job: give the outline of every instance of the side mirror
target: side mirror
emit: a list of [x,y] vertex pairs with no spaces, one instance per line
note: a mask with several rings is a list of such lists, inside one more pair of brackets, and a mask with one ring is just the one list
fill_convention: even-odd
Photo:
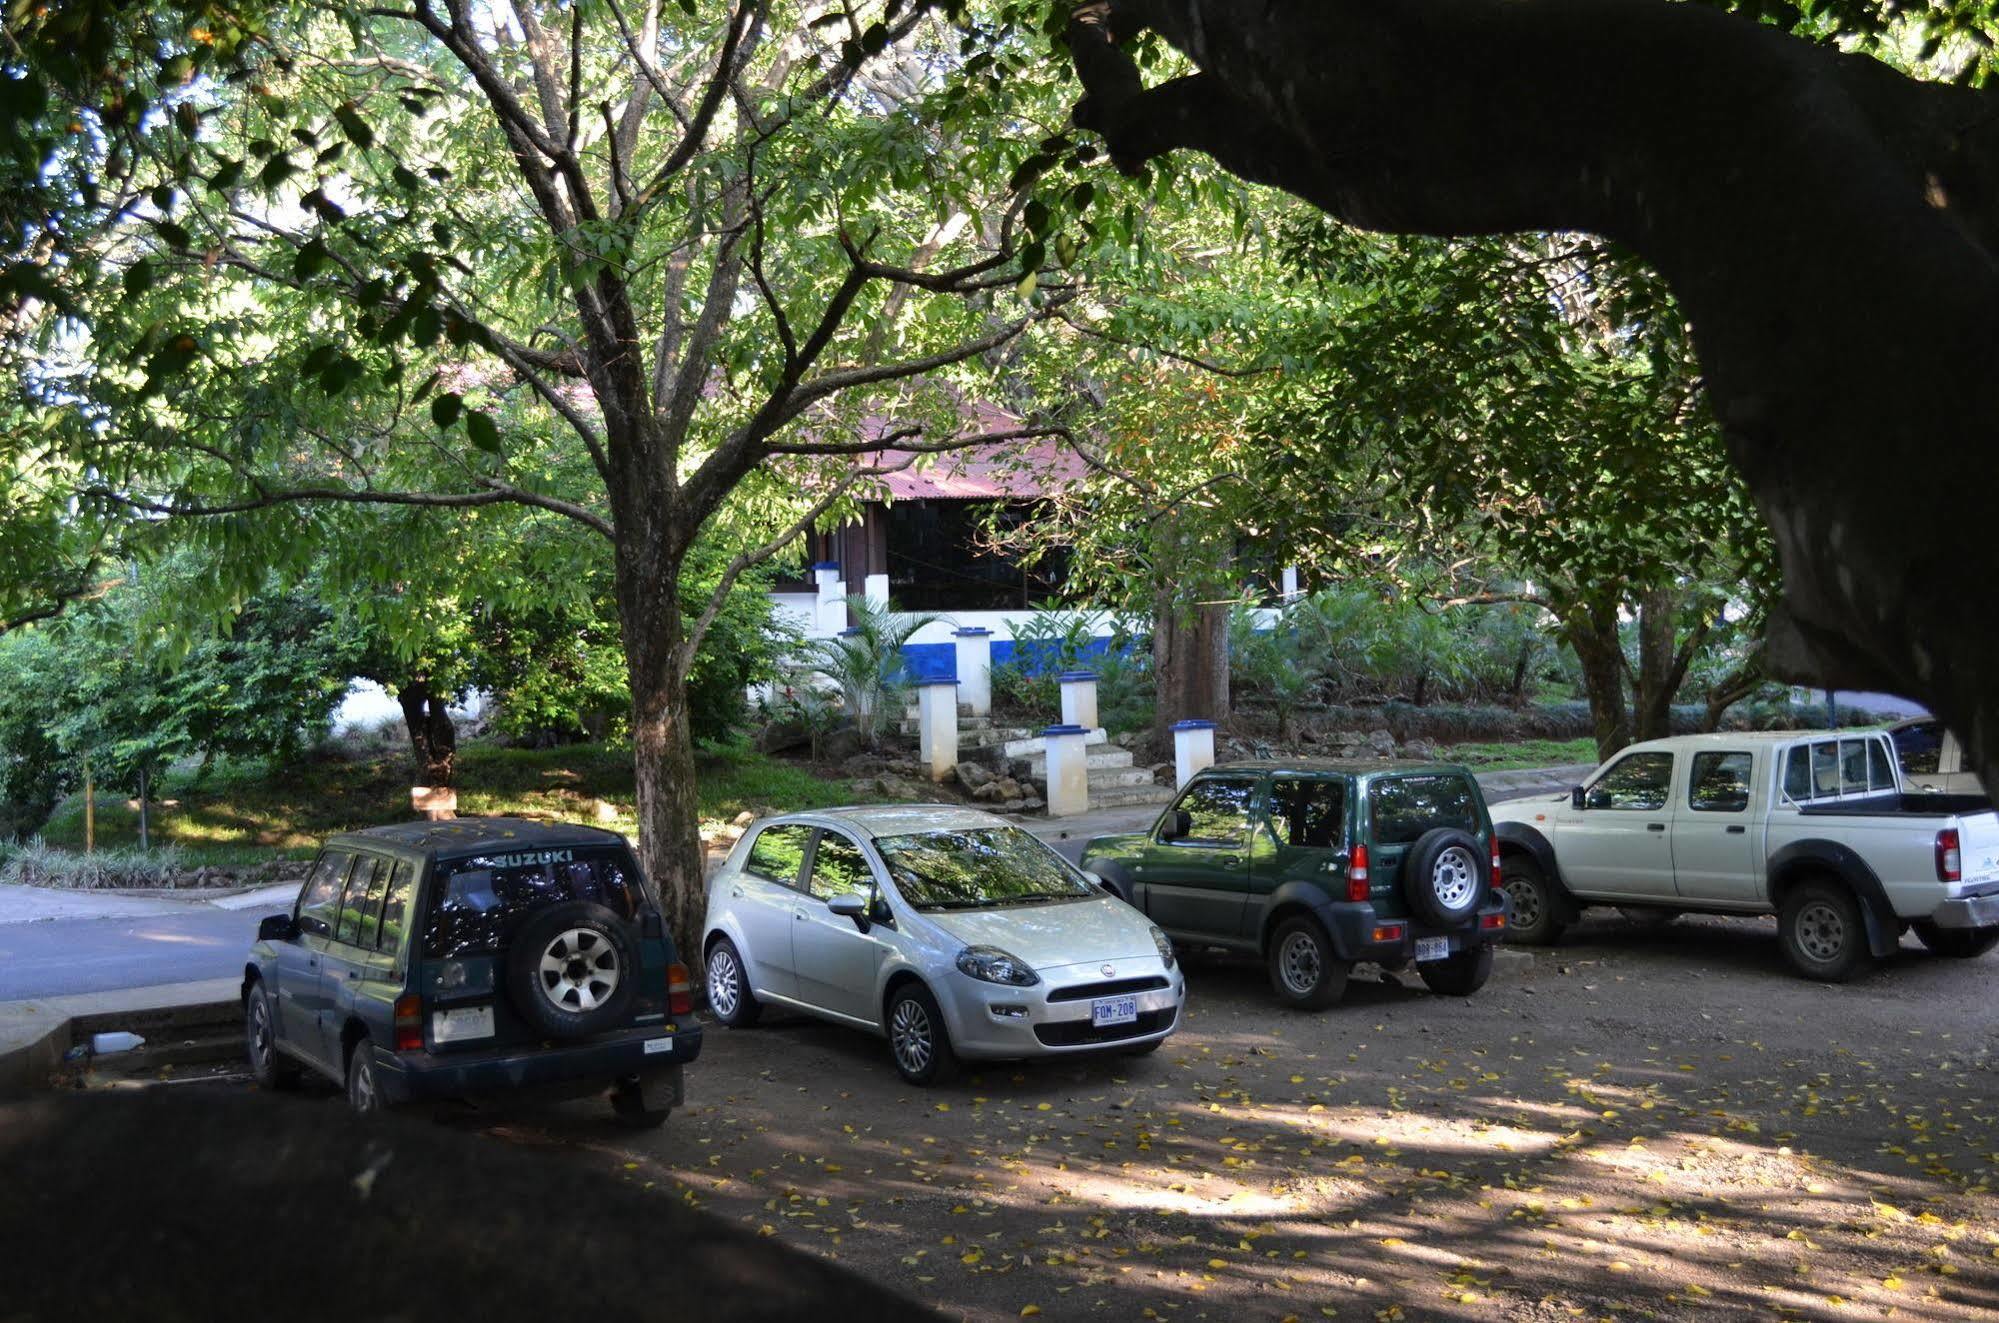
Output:
[[257,936],[259,941],[284,942],[295,940],[296,929],[292,916],[285,914],[265,916],[260,922]]
[[1578,810],[1586,809],[1586,798],[1584,786],[1576,786],[1571,788],[1570,792],[1572,807]]
[[871,924],[869,913],[870,899],[866,894],[850,892],[828,898],[826,905],[830,913],[851,919],[861,931],[866,932]]
[[1191,814],[1185,809],[1175,809],[1168,814],[1164,829],[1160,835],[1163,840],[1178,840],[1186,838],[1191,832]]

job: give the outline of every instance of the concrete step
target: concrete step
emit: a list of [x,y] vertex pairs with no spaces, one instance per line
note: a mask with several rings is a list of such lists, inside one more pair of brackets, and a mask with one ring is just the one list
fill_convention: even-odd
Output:
[[[992,719],[988,717],[969,717],[961,716],[958,720],[957,725],[962,743],[968,735],[983,735],[993,731]],[[916,716],[911,715],[898,722],[895,729],[903,736],[914,737],[920,735],[920,721]]]
[[1142,768],[1106,768],[1102,769],[1090,769],[1087,774],[1090,791],[1093,798],[1100,789],[1106,789],[1136,786],[1147,786],[1156,784],[1150,770]]
[[[1041,754],[1045,760],[1046,739],[1037,732],[1031,735],[1025,734],[998,742],[996,749],[998,755],[1007,759],[1028,759]],[[1107,731],[1100,727],[1087,732],[1083,738],[1086,746],[1107,744],[1109,739]],[[990,753],[995,750],[994,744],[976,746]],[[961,752],[968,747],[961,744]]]
[[[1134,757],[1130,750],[1108,745],[1103,747],[1087,746],[1085,758],[1087,767],[1093,771],[1100,769],[1128,768],[1134,765]],[[1047,762],[1046,752],[1030,757],[1030,774],[1038,779],[1045,779]]]
[[1175,795],[1173,788],[1152,784],[1148,785],[1133,785],[1109,788],[1099,791],[1093,785],[1089,797],[1091,810],[1109,809],[1168,803]]

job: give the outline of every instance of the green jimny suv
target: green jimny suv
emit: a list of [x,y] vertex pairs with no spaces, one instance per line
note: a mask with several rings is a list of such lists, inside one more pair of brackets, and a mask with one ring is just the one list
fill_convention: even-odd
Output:
[[441,1098],[608,1096],[617,1119],[634,1126],[658,1126],[682,1097],[682,1067],[699,1056],[702,1029],[692,1020],[691,985],[642,871],[622,836],[593,828],[501,818],[466,818],[378,827],[333,837],[325,844],[291,912],[265,918],[245,966],[243,987],[248,1055],[258,1084],[281,1087],[309,1069],[344,1084],[355,1110]]
[[1507,920],[1495,834],[1477,782],[1465,768],[1450,765],[1292,760],[1224,763],[1198,773],[1147,833],[1094,838],[1084,850],[1081,866],[1164,929],[1178,945],[1218,947],[1263,956],[1276,995],[1292,1007],[1318,1010],[1340,1000],[1352,965],[1363,961],[1398,970],[1411,960],[1432,992],[1467,996],[1485,984]]

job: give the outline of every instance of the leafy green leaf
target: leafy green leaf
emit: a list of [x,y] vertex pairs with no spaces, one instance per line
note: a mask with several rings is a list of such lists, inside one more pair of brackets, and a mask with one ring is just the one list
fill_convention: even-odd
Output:
[[430,410],[431,416],[438,429],[448,429],[458,419],[463,411],[463,399],[459,393],[441,393],[431,401]]
[[478,449],[487,453],[497,455],[501,452],[501,444],[498,430],[491,414],[484,411],[474,411],[466,415],[467,428],[470,441]]

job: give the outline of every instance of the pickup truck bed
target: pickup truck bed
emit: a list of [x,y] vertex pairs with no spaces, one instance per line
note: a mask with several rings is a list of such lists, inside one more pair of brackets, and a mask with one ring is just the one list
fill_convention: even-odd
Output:
[[1881,816],[1944,817],[1993,811],[1995,806],[1986,795],[1925,792],[1895,792],[1862,798],[1807,805],[1797,810],[1801,816]]

